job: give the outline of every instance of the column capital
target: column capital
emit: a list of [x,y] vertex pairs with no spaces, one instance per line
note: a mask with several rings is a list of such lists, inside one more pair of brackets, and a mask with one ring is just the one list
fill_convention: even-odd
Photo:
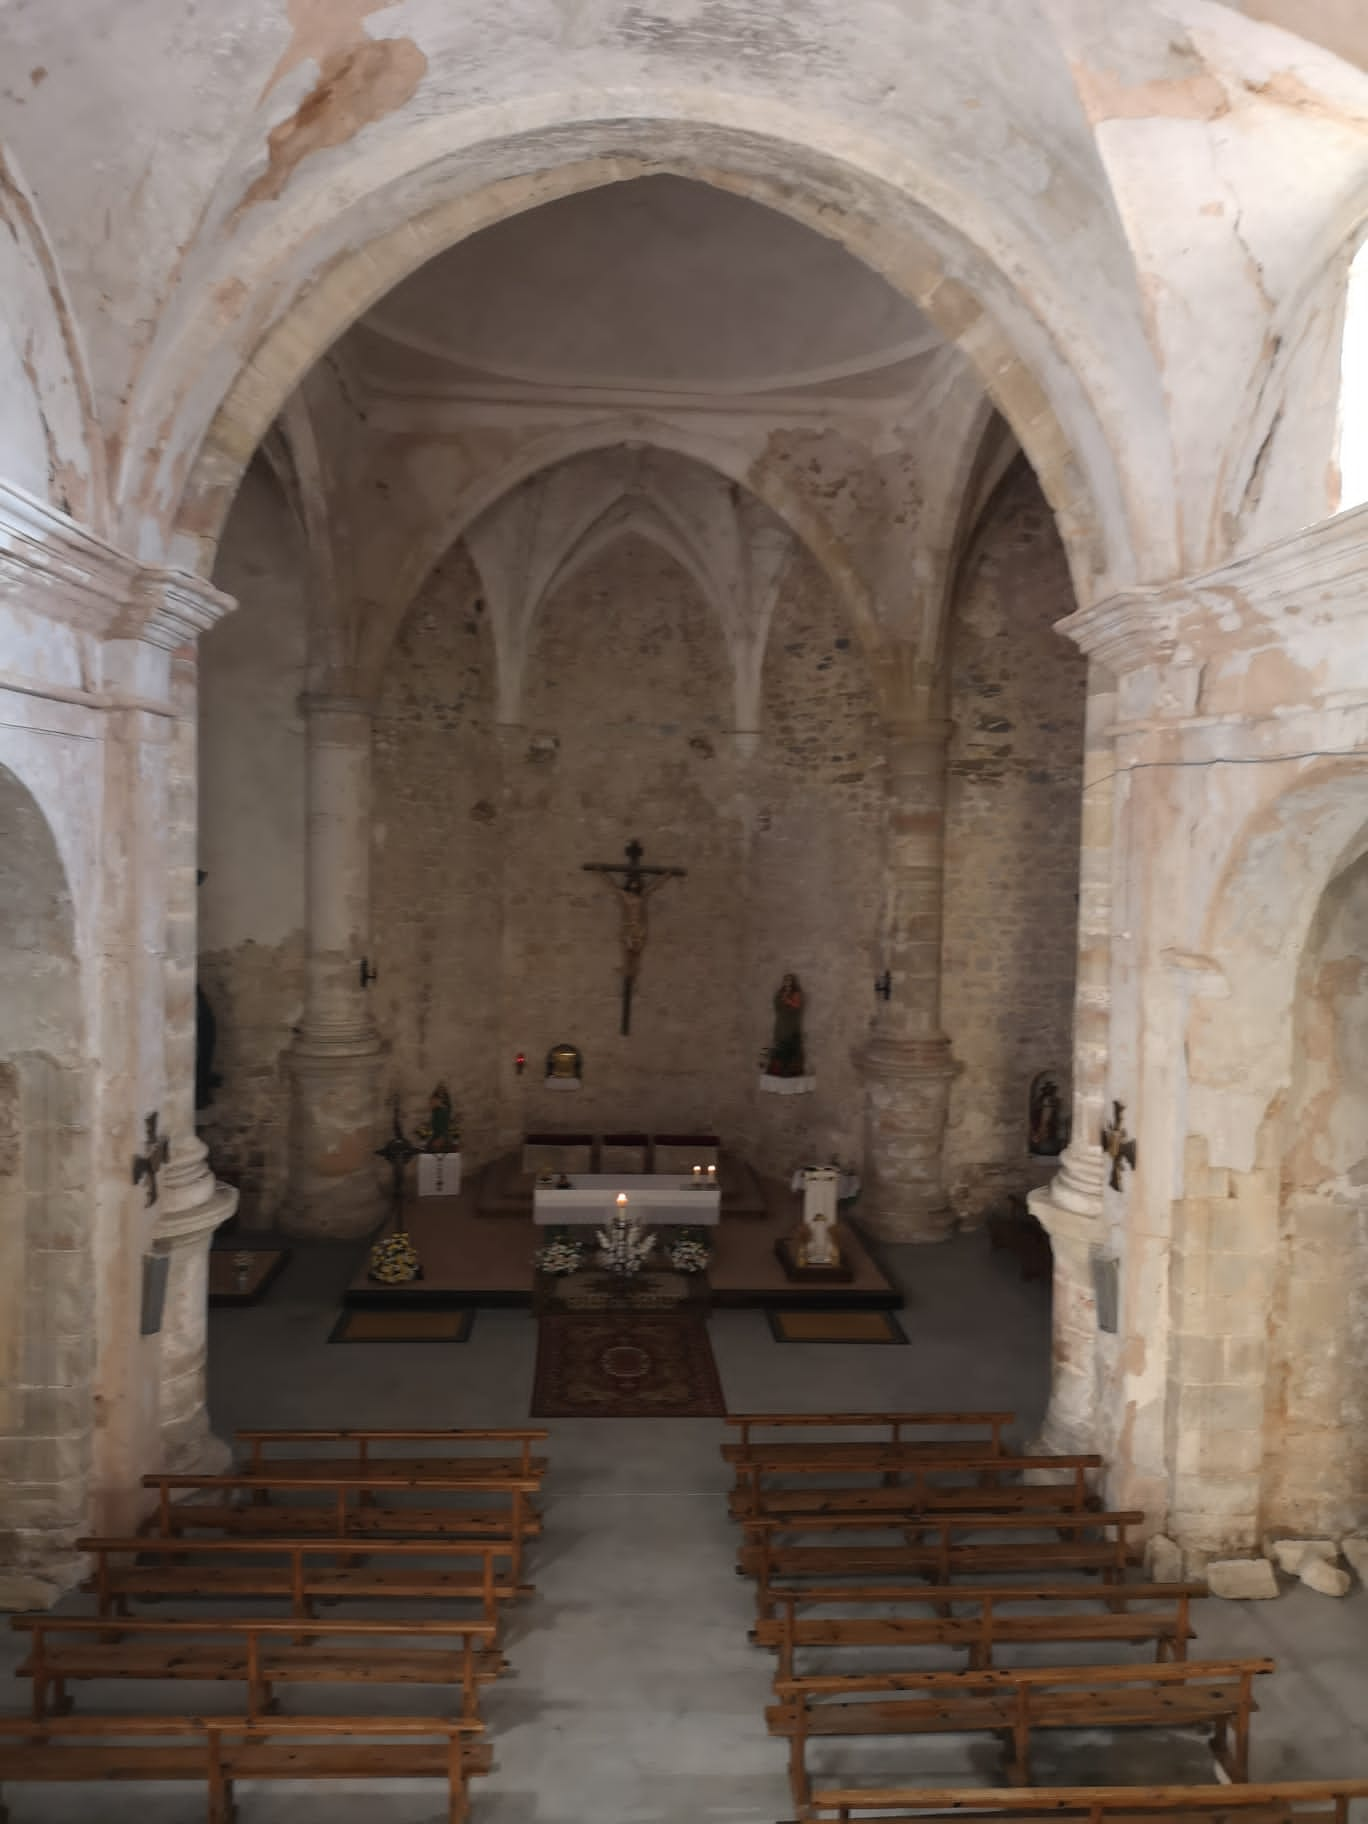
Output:
[[321,690],[308,690],[301,693],[298,699],[298,708],[311,732],[320,731],[327,725],[363,724],[368,732],[373,721],[375,710],[373,701],[351,694]]

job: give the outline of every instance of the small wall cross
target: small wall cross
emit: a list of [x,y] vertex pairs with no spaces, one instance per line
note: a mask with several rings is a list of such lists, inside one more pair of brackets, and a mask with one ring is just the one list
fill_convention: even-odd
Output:
[[1111,1159],[1112,1166],[1108,1181],[1112,1190],[1122,1189],[1121,1174],[1122,1166],[1129,1166],[1132,1171],[1136,1170],[1137,1156],[1137,1145],[1135,1139],[1126,1134],[1124,1120],[1124,1104],[1114,1100],[1112,1122],[1103,1128],[1100,1138],[1100,1145],[1105,1155]]
[[157,1174],[169,1161],[169,1138],[159,1134],[159,1114],[155,1111],[144,1118],[146,1154],[134,1157],[132,1168],[132,1181],[135,1186],[147,1179],[146,1206],[150,1207],[158,1202]]

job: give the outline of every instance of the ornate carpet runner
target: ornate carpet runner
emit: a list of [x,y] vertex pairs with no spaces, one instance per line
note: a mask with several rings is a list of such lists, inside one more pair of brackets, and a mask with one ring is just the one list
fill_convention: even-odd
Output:
[[551,1314],[540,1318],[536,1372],[531,1412],[533,1417],[705,1417],[725,1415],[726,1408],[703,1317],[696,1314],[619,1312]]

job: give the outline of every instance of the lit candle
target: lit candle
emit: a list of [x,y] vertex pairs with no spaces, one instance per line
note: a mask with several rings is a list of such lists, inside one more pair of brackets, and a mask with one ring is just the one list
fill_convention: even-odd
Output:
[[695,1178],[700,1177],[703,1169],[701,1165],[695,1164],[692,1169]]
[[717,1168],[715,1164],[710,1164],[707,1168],[708,1177],[710,1181],[715,1181],[716,1178]]
[[628,1200],[626,1192],[619,1192],[616,1198],[616,1203],[620,1212],[627,1204]]

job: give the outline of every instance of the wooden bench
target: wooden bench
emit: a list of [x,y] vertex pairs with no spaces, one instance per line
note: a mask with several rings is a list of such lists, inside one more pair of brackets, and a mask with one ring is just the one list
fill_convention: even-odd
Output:
[[[59,1720],[0,1717],[0,1789],[7,1782],[205,1782],[208,1824],[233,1824],[235,1781],[437,1779],[447,1784],[447,1824],[466,1824],[470,1816],[467,1778],[490,1771],[489,1745],[475,1739],[481,1725],[464,1719],[340,1717],[336,1718],[186,1717],[92,1714]],[[0,1804],[0,1821],[9,1815]]]
[[992,1732],[1008,1744],[1007,1779],[1014,1784],[1030,1784],[1031,1735],[1042,1728],[1074,1730],[1211,1726],[1213,1755],[1224,1772],[1237,1783],[1247,1779],[1253,1678],[1274,1671],[1273,1660],[1261,1658],[1142,1666],[1086,1666],[952,1672],[884,1673],[780,1680],[775,1689],[780,1701],[765,1711],[770,1732],[790,1738],[790,1785],[800,1811],[812,1802],[805,1747],[812,1738]]
[[1086,1466],[1069,1473],[1065,1481],[1004,1484],[993,1478],[981,1484],[940,1484],[932,1479],[933,1471],[919,1480],[874,1486],[761,1487],[756,1495],[747,1489],[731,1499],[731,1517],[743,1523],[750,1518],[773,1518],[841,1513],[897,1513],[912,1508],[928,1511],[1049,1513],[1056,1511],[1093,1511],[1103,1504],[1089,1486]]
[[[853,1502],[856,1494],[903,1496],[923,1505],[931,1501],[937,1488],[953,1494],[989,1490],[1002,1508],[1026,1507],[1047,1497],[1024,1492],[1033,1487],[1069,1490],[1071,1505],[1081,1508],[1090,1504],[1089,1478],[1103,1469],[1103,1459],[1097,1454],[1008,1456],[889,1445],[850,1445],[839,1456],[813,1445],[797,1456],[780,1456],[765,1448],[736,1463],[737,1485],[730,1493],[730,1512],[738,1520],[766,1512],[770,1503],[803,1492]],[[861,1484],[848,1481],[848,1477],[876,1477],[878,1482]],[[818,1490],[810,1487],[814,1478],[824,1484]],[[790,1479],[785,1484],[772,1481],[776,1476]]]
[[[346,1429],[238,1430],[234,1438],[248,1453],[242,1473],[331,1478],[338,1476],[371,1475],[400,1478],[456,1475],[481,1478],[506,1476],[540,1480],[547,1470],[547,1457],[532,1455],[532,1447],[550,1436],[545,1428],[451,1429]],[[342,1446],[344,1455],[279,1457],[274,1454],[279,1447],[300,1444]],[[432,1444],[441,1454],[418,1456],[389,1456],[384,1447],[399,1444]],[[514,1445],[516,1454],[463,1454],[480,1445]]]
[[[1156,1661],[1186,1659],[1188,1642],[1195,1637],[1190,1625],[1191,1601],[1207,1594],[1204,1583],[1112,1585],[1110,1595],[1076,1584],[933,1585],[911,1590],[899,1585],[775,1591],[776,1616],[758,1621],[750,1636],[757,1645],[778,1651],[777,1680],[796,1676],[795,1654],[804,1649],[825,1649],[941,1646],[966,1650],[971,1668],[992,1667],[997,1647],[1080,1643],[1154,1647]],[[840,1609],[907,1609],[928,1607],[939,1611],[933,1615],[832,1613]],[[800,1615],[802,1609],[822,1609],[819,1615]],[[1107,1605],[1103,1612],[1086,1612],[1100,1603]],[[1136,1609],[1134,1603],[1164,1605]],[[1032,1613],[1017,1613],[1024,1604]]]
[[228,1538],[208,1540],[140,1535],[132,1537],[90,1537],[79,1540],[77,1549],[95,1558],[94,1573],[82,1587],[96,1596],[98,1614],[105,1618],[127,1614],[129,1603],[174,1598],[182,1600],[278,1598],[289,1603],[293,1614],[308,1619],[319,1602],[361,1599],[467,1602],[477,1606],[480,1620],[497,1624],[501,1606],[529,1590],[495,1569],[499,1561],[511,1558],[512,1545],[487,1542]]
[[[1049,1515],[939,1514],[901,1516],[837,1515],[808,1520],[763,1520],[747,1522],[747,1538],[737,1558],[738,1573],[756,1578],[758,1616],[772,1616],[774,1579],[843,1578],[847,1583],[902,1576],[921,1576],[947,1585],[964,1576],[1022,1573],[1097,1572],[1107,1586],[1120,1582],[1128,1569],[1141,1562],[1142,1550],[1127,1537],[1130,1529],[1144,1524],[1143,1510],[1085,1513],[1058,1513]],[[785,1535],[804,1534],[842,1534],[839,1545],[785,1545],[776,1542]],[[862,1545],[849,1543],[850,1537],[871,1532],[903,1531],[905,1541],[895,1544]],[[1014,1537],[1046,1528],[1063,1536],[1052,1541]],[[966,1533],[994,1535],[990,1539],[962,1537]],[[1089,1540],[1088,1532],[1110,1535]]]
[[[992,1448],[1001,1448],[1002,1431],[1016,1421],[1016,1412],[982,1410],[943,1412],[919,1410],[906,1411],[802,1413],[748,1412],[727,1414],[724,1423],[738,1432],[737,1442],[722,1445],[724,1460],[732,1461],[753,1444],[756,1430],[827,1429],[888,1430],[890,1442],[901,1442],[904,1431],[925,1429],[986,1431]],[[975,1440],[979,1448],[985,1440]]]
[[[523,1541],[540,1534],[541,1521],[528,1500],[539,1486],[534,1479],[393,1477],[379,1476],[317,1477],[152,1474],[143,1477],[143,1486],[157,1491],[157,1504],[148,1528],[164,1537],[191,1531],[276,1536],[316,1533],[361,1539],[426,1537],[506,1539],[511,1543],[514,1579],[520,1578]],[[418,1492],[435,1499],[435,1506],[391,1505],[381,1497]],[[499,1506],[467,1505],[461,1497],[500,1496]],[[174,1492],[217,1496],[218,1500],[173,1501]]]
[[1250,1785],[1081,1787],[1022,1790],[901,1787],[821,1789],[812,1793],[805,1819],[849,1821],[876,1814],[880,1824],[914,1820],[919,1824],[1036,1824],[1046,1817],[1078,1820],[1082,1824],[1350,1824],[1350,1805],[1368,1798],[1368,1778]]
[[275,1704],[273,1686],[282,1682],[445,1685],[460,1692],[460,1714],[478,1721],[478,1686],[507,1668],[494,1646],[496,1626],[484,1621],[313,1620],[302,1630],[298,1621],[264,1618],[123,1620],[113,1634],[106,1619],[38,1614],[14,1616],[12,1626],[31,1635],[28,1657],[15,1671],[32,1682],[32,1716],[67,1715],[72,1705],[67,1683],[95,1679],[195,1680],[245,1683],[248,1716],[269,1715]]

